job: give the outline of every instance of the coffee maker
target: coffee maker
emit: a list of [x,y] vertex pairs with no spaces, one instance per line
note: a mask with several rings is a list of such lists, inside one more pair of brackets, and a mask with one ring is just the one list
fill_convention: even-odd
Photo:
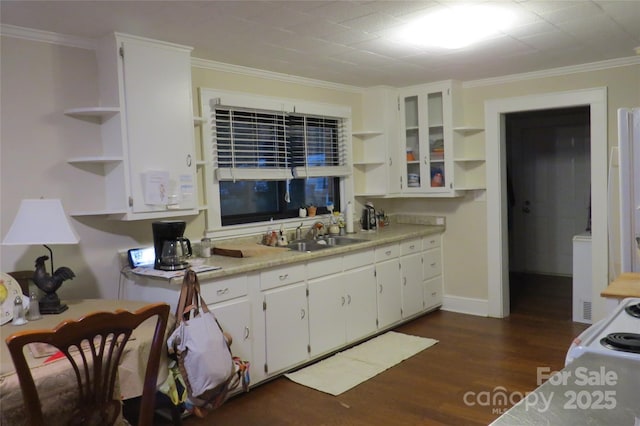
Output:
[[367,202],[364,207],[362,213],[361,220],[361,224],[362,230],[375,230],[377,227],[377,220],[375,208],[371,202]]
[[155,258],[154,267],[155,269],[172,271],[185,269],[190,266],[187,260],[192,254],[191,244],[189,240],[183,236],[186,226],[186,222],[182,221],[158,221],[152,223],[152,227],[154,242]]

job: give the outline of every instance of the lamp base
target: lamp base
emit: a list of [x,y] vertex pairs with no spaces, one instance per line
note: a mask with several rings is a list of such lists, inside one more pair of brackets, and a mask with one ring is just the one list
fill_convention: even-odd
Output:
[[57,303],[50,303],[39,301],[40,315],[55,314],[59,314],[67,310],[68,306],[65,304]]

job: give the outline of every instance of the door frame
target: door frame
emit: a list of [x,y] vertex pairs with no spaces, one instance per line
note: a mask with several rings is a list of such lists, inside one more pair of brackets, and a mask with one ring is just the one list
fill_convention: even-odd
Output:
[[604,316],[604,304],[600,297],[600,293],[608,283],[608,249],[607,226],[608,221],[607,180],[608,139],[607,134],[607,87],[596,88],[489,100],[485,101],[486,157],[486,189],[487,213],[488,311],[488,316],[501,318],[509,315],[510,309],[509,302],[507,204],[506,175],[506,145],[505,114],[515,112],[582,106],[590,106],[590,128],[592,223],[592,271],[593,283],[604,283],[604,286],[592,285],[592,309],[595,320]]

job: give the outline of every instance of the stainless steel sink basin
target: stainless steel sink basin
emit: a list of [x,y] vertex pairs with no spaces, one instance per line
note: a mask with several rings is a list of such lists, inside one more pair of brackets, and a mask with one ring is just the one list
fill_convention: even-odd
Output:
[[293,250],[303,252],[310,252],[325,249],[330,247],[325,244],[320,244],[314,240],[301,240],[297,241],[294,241],[285,246]]
[[350,245],[368,241],[368,240],[349,237],[341,236],[328,236],[319,238],[316,240],[309,239],[301,240],[296,240],[285,246],[293,250],[303,252],[311,252],[332,247]]
[[316,240],[320,244],[325,244],[329,246],[337,246],[350,245],[365,242],[369,240],[348,237],[344,236],[329,236]]

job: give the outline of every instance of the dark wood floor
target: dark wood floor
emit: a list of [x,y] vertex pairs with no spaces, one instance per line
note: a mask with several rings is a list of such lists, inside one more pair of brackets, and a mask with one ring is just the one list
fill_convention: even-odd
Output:
[[486,404],[482,397],[505,393],[516,401],[519,395],[537,387],[537,367],[547,367],[554,371],[562,368],[566,351],[571,341],[586,326],[571,322],[571,280],[557,278],[519,275],[511,277],[512,315],[503,319],[486,318],[442,311],[429,314],[397,328],[399,332],[438,339],[439,343],[345,393],[336,397],[298,385],[285,378],[278,378],[230,400],[203,420],[193,417],[184,420],[185,426],[216,425],[371,425],[487,425],[510,406]]

